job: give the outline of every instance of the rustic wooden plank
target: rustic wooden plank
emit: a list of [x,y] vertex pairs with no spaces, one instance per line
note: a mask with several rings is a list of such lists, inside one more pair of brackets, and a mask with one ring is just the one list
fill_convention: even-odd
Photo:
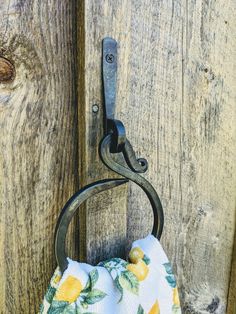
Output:
[[[184,313],[225,313],[227,300],[235,218],[235,105],[235,86],[234,55],[235,21],[233,13],[233,1],[224,2],[220,0],[214,1],[141,1],[109,0],[103,1],[85,1],[85,84],[86,96],[84,110],[87,131],[83,148],[85,156],[83,173],[87,181],[106,175],[105,169],[101,166],[96,147],[101,136],[101,124],[102,119],[100,70],[101,44],[102,38],[108,35],[117,39],[120,44],[119,53],[119,71],[117,105],[117,116],[125,123],[129,137],[139,155],[147,158],[150,166],[146,175],[160,194],[165,209],[166,223],[162,242],[177,273]],[[115,204],[116,192],[108,200],[103,197],[87,207],[93,206],[92,212],[87,213],[87,228],[84,234],[88,241],[87,247],[89,259],[94,261],[120,251],[116,247],[96,255],[95,248],[99,245],[109,245],[109,238],[106,234],[114,229],[113,224],[104,226],[98,219],[104,219],[101,213],[106,205],[107,214],[113,212],[109,203]],[[140,190],[132,185],[128,193],[127,236],[131,241],[150,232],[152,216],[146,199],[140,196]],[[122,204],[119,223],[123,223],[126,215],[123,198],[125,190],[121,190]],[[92,106],[95,102],[100,105],[99,114],[92,114]],[[125,244],[125,231],[121,226],[121,245]],[[100,241],[101,234],[105,240]]]
[[[99,1],[85,1],[85,6],[79,6],[79,16],[84,15],[85,19],[84,34],[80,28],[78,43],[84,43],[84,46],[79,44],[79,56],[85,53],[84,62],[79,63],[79,76],[84,72],[84,83],[79,79],[79,114],[84,117],[84,128],[79,128],[79,147],[82,154],[79,165],[81,181],[81,186],[96,180],[110,177],[119,177],[106,168],[102,163],[98,154],[98,147],[103,135],[103,119],[102,96],[101,73],[101,57],[102,47],[101,42],[104,37],[109,35],[117,37],[119,31],[128,33],[128,27],[125,23],[126,16],[123,11],[128,8],[121,1],[108,3],[108,2],[103,3]],[[81,249],[80,254],[81,259],[85,259],[91,263],[95,263],[106,258],[114,256],[123,256],[126,242],[126,186],[121,186],[103,193],[87,201],[80,219],[80,245]],[[115,14],[111,15],[109,10],[113,10],[113,4],[117,8]],[[124,90],[126,82],[121,80],[119,84]],[[93,112],[93,105],[97,105],[99,109],[97,112]],[[124,38],[124,34],[117,38],[118,39]],[[118,97],[118,104],[120,101],[120,97]],[[118,58],[123,58],[121,54]],[[127,102],[124,97],[123,102]],[[108,19],[105,18],[109,15]]]
[[[53,235],[56,221],[60,208],[76,188],[77,184],[77,107],[75,100],[76,90],[75,74],[76,56],[73,46],[75,25],[75,1],[16,1],[12,0],[8,1],[0,0],[0,55],[10,60],[14,65],[16,74],[13,82],[0,84],[0,124],[1,132],[0,145],[1,149],[0,166],[0,191],[1,195],[0,236],[0,296],[0,313],[37,313],[55,264],[53,249]],[[70,251],[74,253],[74,246],[70,243]],[[7,71],[2,72],[6,77]]]
[[236,314],[236,231],[235,229],[234,246],[231,265],[230,282],[228,299],[227,314]]
[[[142,103],[146,109],[138,127],[134,125],[131,136],[137,136],[136,141],[140,138],[138,134],[143,134],[143,138],[147,137],[146,148],[150,162],[149,177],[155,183],[164,201],[166,216],[166,225],[163,242],[172,260],[176,265],[183,303],[184,312],[199,313],[216,312],[225,313],[230,265],[234,220],[234,173],[235,129],[232,117],[235,113],[233,100],[235,96],[234,88],[235,74],[228,66],[233,63],[233,41],[232,30],[228,29],[234,22],[230,6],[224,7],[224,12],[219,12],[217,8],[220,4],[212,4],[208,7],[200,2],[190,3],[186,8],[176,1],[172,8],[170,3],[161,4],[159,15],[155,15],[157,8],[153,6],[150,13],[145,12],[145,5],[134,8],[134,46],[132,53],[141,55],[141,61],[137,61],[136,72],[130,80],[134,82],[136,92],[132,94],[133,104]],[[135,201],[139,194],[132,189],[130,201],[132,205],[128,217],[134,223],[133,227],[142,225],[141,216],[138,212],[135,221],[133,208],[146,208]],[[138,109],[133,105],[132,122],[137,121]],[[224,50],[220,49],[224,35],[228,38]],[[225,269],[219,278],[216,274],[219,268]],[[149,120],[149,130],[142,128],[142,124],[147,125]],[[145,140],[138,145],[144,149]],[[146,232],[151,223],[146,222]],[[229,24],[224,23],[226,17]],[[151,40],[156,37],[156,43]],[[134,238],[139,232],[139,226]],[[202,21],[197,17],[202,16]]]
[[[185,313],[225,313],[234,230],[234,168],[235,134],[233,102],[235,98],[234,85],[233,57],[235,26],[233,15],[233,3],[192,1],[185,4],[179,1],[109,1],[86,1],[78,7],[78,17],[86,21],[78,26],[79,70],[79,148],[81,185],[112,174],[102,165],[97,152],[97,146],[102,134],[102,119],[100,71],[101,39],[108,35],[115,37],[120,43],[119,57],[120,61],[118,91],[118,116],[127,126],[128,135],[138,154],[148,158],[150,166],[147,176],[160,193],[166,211],[166,224],[163,243],[177,271]],[[72,44],[72,30],[74,3],[55,3],[51,1],[16,3],[12,1],[7,4],[1,1],[0,8],[2,14],[1,55],[15,62],[16,78],[11,84],[1,86],[1,152],[1,179],[2,211],[0,233],[1,255],[1,311],[30,313],[35,312],[53,267],[52,235],[58,209],[75,189],[76,160],[75,107],[67,105],[74,102],[73,76],[75,59]],[[129,211],[126,215],[126,187],[120,187],[88,202],[84,209],[81,240],[83,244],[81,254],[92,262],[115,255],[123,255],[127,235],[130,240],[145,234],[150,230],[151,214],[147,209],[145,198],[140,198],[140,191],[133,186],[129,193]],[[96,103],[100,106],[98,113],[92,113],[92,106]]]

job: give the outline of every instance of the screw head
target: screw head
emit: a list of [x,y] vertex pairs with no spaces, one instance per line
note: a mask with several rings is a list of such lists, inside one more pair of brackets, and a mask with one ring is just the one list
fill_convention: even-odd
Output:
[[113,63],[114,61],[114,55],[110,53],[111,54],[107,54],[105,57],[106,61],[109,63]]
[[99,106],[96,104],[95,103],[92,107],[92,111],[95,113],[97,113],[99,110]]

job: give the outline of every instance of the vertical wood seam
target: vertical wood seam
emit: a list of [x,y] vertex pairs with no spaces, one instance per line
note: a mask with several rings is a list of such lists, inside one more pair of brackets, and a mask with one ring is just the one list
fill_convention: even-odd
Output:
[[[235,225],[234,238],[234,243],[232,255],[231,264],[231,270],[229,276],[230,276],[229,281],[229,286],[227,302],[227,314],[236,314],[236,227]],[[235,211],[235,216],[236,216],[236,212]],[[235,218],[235,223],[236,221],[236,217]]]
[[[80,178],[79,183],[79,189],[86,184],[86,174],[87,170],[86,159],[87,161],[86,152],[86,144],[85,137],[87,125],[86,124],[86,107],[85,84],[85,50],[86,46],[85,41],[85,0],[82,0],[77,7],[78,16],[77,20],[81,22],[77,26],[77,45],[78,57],[77,55],[78,63],[78,126],[78,170],[79,168],[78,174]],[[86,260],[86,209],[86,204],[81,204],[78,217],[79,219],[78,224],[80,233],[78,241],[79,243],[79,259],[82,261]]]

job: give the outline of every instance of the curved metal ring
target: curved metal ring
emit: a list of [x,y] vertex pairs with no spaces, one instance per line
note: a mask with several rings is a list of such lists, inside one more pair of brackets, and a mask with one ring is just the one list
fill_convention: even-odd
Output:
[[66,236],[69,225],[75,213],[81,204],[90,197],[101,192],[128,182],[128,179],[139,185],[147,195],[153,209],[154,221],[152,232],[153,235],[160,239],[163,230],[164,218],[162,206],[159,198],[155,190],[149,182],[138,174],[137,172],[144,172],[147,164],[145,162],[139,166],[137,165],[139,158],[136,163],[135,155],[130,144],[128,141],[128,148],[131,147],[131,150],[127,149],[125,154],[123,150],[123,154],[126,161],[129,160],[127,164],[133,171],[126,167],[121,165],[114,161],[110,152],[110,148],[112,137],[111,133],[102,140],[100,147],[100,154],[103,161],[110,169],[123,176],[127,179],[107,179],[98,181],[88,185],[81,189],[70,198],[65,205],[62,210],[58,220],[55,232],[55,254],[58,265],[61,271],[64,272],[68,265],[67,256],[65,248]]
[[[163,229],[164,221],[164,217],[162,205],[158,195],[152,185],[144,178],[138,174],[134,172],[127,167],[123,166],[118,163],[112,158],[112,154],[110,152],[110,147],[112,142],[112,138],[111,134],[107,134],[103,139],[100,144],[100,155],[102,160],[107,167],[126,178],[134,182],[141,187],[146,194],[151,204],[153,211],[154,221],[153,225],[152,234],[160,240]],[[127,159],[127,155],[125,159]]]
[[54,245],[56,259],[59,267],[62,273],[64,272],[68,265],[67,256],[65,248],[66,236],[68,229],[70,223],[75,213],[81,204],[90,197],[101,192],[115,187],[128,182],[128,179],[104,179],[106,180],[101,180],[88,185],[83,188],[73,195],[67,202],[63,208],[60,215],[56,226],[55,235],[55,240]]

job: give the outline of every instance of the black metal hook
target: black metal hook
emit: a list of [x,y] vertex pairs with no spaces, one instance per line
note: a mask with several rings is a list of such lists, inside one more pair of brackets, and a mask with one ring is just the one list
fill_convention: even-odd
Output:
[[[104,127],[105,135],[100,144],[100,156],[104,164],[113,171],[125,177],[139,185],[147,195],[151,203],[153,211],[154,221],[152,233],[154,235],[159,239],[160,239],[162,233],[164,222],[164,217],[162,205],[158,196],[158,195],[152,185],[137,173],[144,173],[148,167],[148,163],[146,159],[142,158],[137,159],[131,144],[126,137],[125,127],[121,121],[115,119],[115,107],[117,68],[117,44],[115,40],[111,38],[104,38],[103,43],[103,75],[104,95],[105,113],[106,111]],[[122,153],[126,163],[121,165],[113,159],[113,155]],[[114,58],[109,58],[110,56],[114,56]]]
[[154,221],[153,225],[152,234],[159,239],[160,239],[162,233],[164,221],[164,216],[162,206],[158,195],[152,185],[144,178],[137,173],[139,172],[143,172],[146,170],[142,169],[141,170],[142,164],[138,170],[132,161],[135,160],[137,166],[138,162],[135,159],[134,155],[132,150],[126,151],[126,157],[123,151],[124,156],[127,162],[128,159],[130,161],[127,163],[132,170],[131,170],[126,166],[120,164],[114,160],[110,149],[112,144],[112,135],[108,133],[103,139],[100,144],[100,156],[104,164],[109,168],[115,172],[130,180],[134,182],[141,187],[146,194],[151,204],[153,211],[153,215]]
[[[102,60],[104,95],[105,112],[104,119],[104,138],[101,140],[99,150],[100,156],[103,162],[107,167],[125,178],[101,180],[88,185],[81,189],[70,198],[62,210],[57,223],[55,234],[55,254],[57,262],[62,272],[67,268],[68,264],[65,246],[66,236],[68,228],[73,216],[81,204],[90,197],[96,194],[128,182],[130,180],[134,182],[141,187],[146,194],[151,204],[153,211],[153,216],[154,220],[152,234],[160,239],[162,233],[164,221],[164,216],[162,206],[158,195],[152,185],[146,179],[138,174],[147,171],[148,165],[147,160],[143,158],[136,158],[135,153],[130,143],[126,137],[125,127],[121,121],[114,119],[115,115],[116,82],[117,72],[117,44],[115,40],[111,38],[105,38],[103,41],[103,55]],[[120,164],[112,158],[117,154],[123,157],[124,163]]]
[[103,39],[102,50],[102,72],[103,80],[104,102],[104,108],[105,112],[104,117],[104,130],[105,134],[111,133],[114,135],[111,147],[112,152],[116,153],[121,151],[124,146],[126,141],[126,137],[125,128],[122,122],[114,119],[115,115],[116,88],[117,82],[117,42],[111,38],[107,37]]

